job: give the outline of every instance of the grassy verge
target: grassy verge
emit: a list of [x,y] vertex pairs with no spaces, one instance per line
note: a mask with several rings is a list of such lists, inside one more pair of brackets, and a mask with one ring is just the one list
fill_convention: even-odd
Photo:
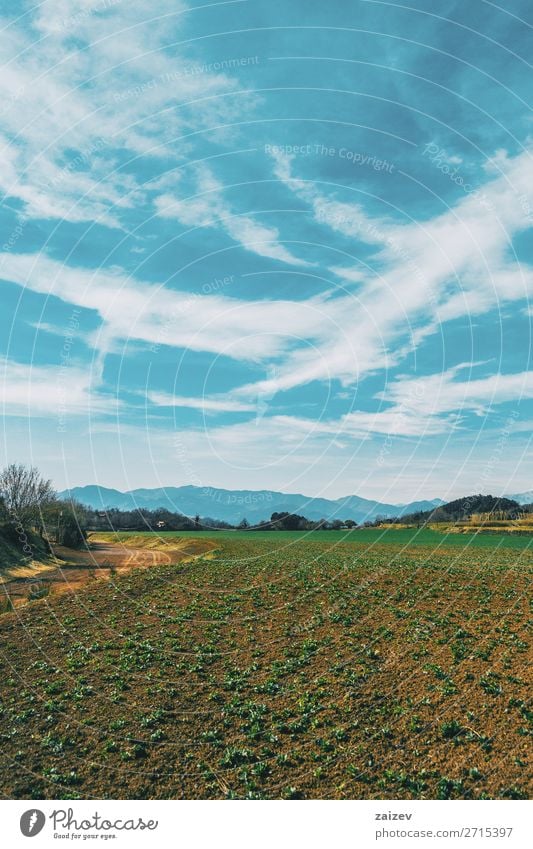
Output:
[[21,575],[27,570],[35,569],[40,565],[46,565],[51,557],[45,542],[36,534],[26,531],[23,539],[12,526],[7,524],[0,524],[0,580]]

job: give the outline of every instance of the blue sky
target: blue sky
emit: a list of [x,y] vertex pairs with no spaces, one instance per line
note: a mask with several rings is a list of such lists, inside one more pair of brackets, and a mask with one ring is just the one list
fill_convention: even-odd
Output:
[[333,497],[352,493],[391,502],[483,492],[520,492],[532,488],[533,372],[531,362],[533,175],[531,7],[525,0],[454,2],[287,2],[157,3],[115,0],[48,0],[38,5],[0,3],[3,67],[0,81],[1,211],[0,278],[4,457],[37,464],[60,487],[91,483],[122,488],[184,484],[280,490]]

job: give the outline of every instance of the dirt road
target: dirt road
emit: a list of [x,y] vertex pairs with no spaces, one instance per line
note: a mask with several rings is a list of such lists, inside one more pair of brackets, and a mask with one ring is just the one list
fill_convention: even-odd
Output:
[[54,546],[54,556],[46,563],[12,569],[9,573],[4,575],[0,587],[0,599],[3,610],[10,606],[17,607],[33,600],[54,594],[75,593],[90,582],[101,580],[108,580],[137,568],[150,568],[158,565],[182,562],[209,552],[214,547],[211,541],[192,539],[176,540],[176,548],[163,548],[131,547],[120,543],[90,542],[86,550],[77,550],[59,546]]

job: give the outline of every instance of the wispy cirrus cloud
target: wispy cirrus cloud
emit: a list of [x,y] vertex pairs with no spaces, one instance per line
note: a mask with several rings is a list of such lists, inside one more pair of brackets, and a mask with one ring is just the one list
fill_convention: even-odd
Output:
[[12,359],[0,358],[0,403],[3,416],[18,416],[26,418],[38,417],[55,418],[61,426],[72,416],[96,414],[113,415],[119,403],[112,395],[102,393],[99,374],[93,375],[90,370],[74,363],[67,365],[40,365],[16,362]]
[[[291,59],[238,63],[237,51],[272,56],[271,31],[258,28],[254,3],[216,3],[191,7],[164,0],[155,7],[118,0],[50,0],[4,17],[0,31],[4,70],[0,82],[0,189],[8,196],[3,212],[8,231],[0,259],[0,278],[19,287],[6,286],[6,301],[14,313],[5,320],[5,404],[10,417],[25,409],[55,430],[58,379],[77,416],[88,409],[101,432],[139,436],[131,468],[147,442],[142,426],[154,429],[165,475],[175,434],[209,483],[215,455],[225,472],[246,466],[251,486],[275,467],[279,481],[316,467],[315,483],[343,467],[362,447],[368,450],[365,469],[375,470],[375,446],[395,433],[394,447],[457,442],[494,423],[506,403],[531,400],[527,324],[533,259],[527,238],[533,222],[532,147],[518,100],[500,107],[500,67],[493,68],[493,102],[485,102],[476,73],[440,54],[443,85],[437,91],[417,74],[428,57],[407,31],[405,40],[380,38],[394,76],[398,103],[390,100],[390,80],[384,66],[374,70],[368,33],[376,30],[372,3],[364,6],[370,22],[362,49],[369,62],[348,64],[342,52],[312,62],[316,31],[294,28],[284,7],[274,10],[297,62],[294,87],[285,85]],[[65,318],[65,302],[81,309],[78,354],[87,364],[71,363],[66,374],[48,364]],[[28,325],[35,329],[34,368],[20,363]],[[382,173],[361,164],[382,154],[395,161],[394,173]],[[504,98],[525,90],[525,62],[520,62]],[[281,149],[312,152],[266,157],[265,134],[275,136]],[[358,165],[339,155],[342,143],[367,152]],[[102,414],[115,408],[106,390],[121,396],[120,424]],[[201,285],[234,271],[237,279],[230,288]],[[446,167],[468,176],[468,191],[446,176]],[[356,488],[362,466],[355,464],[342,489]],[[345,4],[328,7],[328,17],[344,24]],[[512,315],[504,344],[488,326],[492,320],[505,337],[505,314]],[[440,149],[435,162],[423,154],[424,139]],[[354,118],[354,98],[365,107],[365,126]],[[420,44],[432,44],[433,29],[421,26]],[[358,94],[343,95],[353,69]],[[453,363],[478,358],[484,364],[452,369]],[[297,85],[305,61],[306,89]],[[524,411],[516,432],[532,417]],[[401,30],[405,9],[393,21]],[[237,12],[243,29],[232,26]]]
[[198,192],[194,196],[182,199],[173,194],[162,194],[154,200],[157,212],[161,217],[178,219],[185,226],[194,228],[219,227],[244,248],[258,255],[296,266],[308,266],[308,262],[293,255],[280,241],[280,235],[277,228],[264,225],[249,214],[235,214],[224,198],[223,186],[205,166],[198,169]]
[[[216,95],[240,91],[236,75],[206,68],[197,73],[187,73],[193,59],[167,49],[191,9],[172,0],[162,0],[155,11],[138,3],[106,3],[99,0],[47,0],[30,13],[12,21],[4,20],[0,33],[0,48],[4,57],[0,82],[0,144],[4,164],[0,172],[0,189],[8,196],[22,201],[27,215],[34,218],[63,220],[75,223],[96,221],[108,227],[124,227],[121,211],[144,204],[143,181],[138,169],[127,173],[122,169],[125,159],[137,157],[182,159],[189,149],[188,143],[175,144],[181,134],[225,120],[235,114],[235,106],[229,98],[219,99]],[[169,99],[179,108],[168,109]],[[242,103],[252,97],[243,94]]]
[[255,405],[225,398],[180,396],[165,392],[149,391],[145,395],[147,403],[160,407],[188,408],[198,410],[207,413],[234,412],[251,412],[255,411]]
[[390,383],[385,391],[377,396],[393,403],[396,409],[404,408],[414,417],[421,415],[437,416],[454,410],[458,414],[469,411],[481,416],[487,414],[493,406],[512,401],[528,400],[533,398],[533,371],[525,371],[517,373],[496,373],[481,378],[470,375],[468,380],[456,380],[456,375],[467,367],[463,366],[453,368],[439,374],[431,374],[423,377],[399,379]]
[[234,359],[255,362],[279,356],[303,338],[321,338],[329,331],[324,324],[324,304],[319,297],[303,303],[287,300],[269,300],[247,301],[220,295],[191,295],[162,285],[139,280],[118,269],[113,272],[69,266],[41,254],[25,254],[3,253],[0,257],[0,278],[42,295],[50,295],[82,308],[96,311],[102,322],[101,328],[92,334],[92,346],[105,352],[119,343],[130,340],[152,345],[160,345],[223,354]]
[[[454,207],[425,221],[401,225],[386,219],[373,220],[363,213],[359,205],[342,203],[342,215],[338,214],[337,201],[328,199],[310,184],[292,177],[290,157],[276,156],[276,173],[288,189],[310,202],[316,219],[333,231],[376,246],[372,272],[359,266],[343,268],[336,265],[332,270],[347,287],[358,284],[351,302],[340,299],[342,306],[338,318],[340,333],[312,351],[295,351],[289,356],[275,378],[277,389],[286,389],[314,380],[328,380],[335,376],[347,385],[369,372],[399,363],[408,351],[439,329],[440,324],[464,316],[480,315],[503,304],[530,298],[533,293],[533,267],[517,260],[512,243],[516,236],[533,227],[533,220],[523,202],[524,194],[533,193],[533,151],[527,150],[518,156],[500,161],[505,172],[489,179],[476,194],[462,198]],[[262,382],[260,387],[263,392],[273,388]],[[329,209],[331,214],[316,212]]]
[[375,399],[381,403],[376,411],[353,410],[336,420],[323,419],[319,422],[291,417],[282,417],[286,427],[322,434],[359,438],[369,434],[377,434],[419,438],[447,433],[461,426],[463,418],[469,413],[484,417],[500,405],[512,401],[519,402],[533,399],[533,371],[508,374],[496,373],[483,378],[455,379],[462,373],[476,364],[462,364],[444,372],[416,378],[402,377],[390,382],[385,390],[376,395]]

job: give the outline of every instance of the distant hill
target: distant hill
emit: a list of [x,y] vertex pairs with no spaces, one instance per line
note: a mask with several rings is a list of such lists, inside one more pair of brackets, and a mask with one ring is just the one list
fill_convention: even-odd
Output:
[[352,495],[335,500],[308,497],[300,494],[290,494],[268,490],[230,490],[207,487],[184,486],[151,489],[143,488],[124,492],[94,485],[73,488],[59,493],[60,498],[72,498],[94,509],[118,508],[122,510],[163,508],[189,516],[211,517],[236,524],[245,518],[252,523],[268,519],[275,512],[296,513],[314,521],[322,519],[352,519],[358,523],[373,521],[379,517],[388,518],[422,510],[430,510],[443,503],[440,499],[421,501],[400,505],[386,504]]
[[414,522],[418,523],[433,522],[458,522],[466,520],[477,514],[494,514],[501,511],[509,514],[520,511],[520,504],[515,500],[504,497],[496,497],[491,495],[475,494],[444,503],[430,510],[420,511],[414,511],[410,513],[405,513],[399,518],[407,523]]

